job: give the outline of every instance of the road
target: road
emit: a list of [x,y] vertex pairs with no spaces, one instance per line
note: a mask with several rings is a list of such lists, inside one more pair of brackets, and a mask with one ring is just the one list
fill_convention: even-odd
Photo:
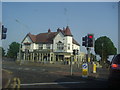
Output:
[[83,78],[81,72],[81,67],[77,68],[77,67],[75,64],[73,67],[73,74],[71,77],[70,72],[70,66],[68,65],[64,65],[46,64],[33,65],[28,64],[24,65],[19,65],[14,62],[3,62],[2,67],[4,69],[6,69],[12,71],[14,76],[17,77],[19,77],[21,81],[21,88],[107,88],[107,84],[108,70],[104,69],[97,69],[97,72],[100,72],[95,74],[91,73],[87,78]]

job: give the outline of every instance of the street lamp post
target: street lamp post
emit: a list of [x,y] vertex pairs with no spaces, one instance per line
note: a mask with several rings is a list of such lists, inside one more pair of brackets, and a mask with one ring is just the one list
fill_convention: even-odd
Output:
[[20,42],[19,52],[19,56],[20,66],[22,64],[21,59],[21,46],[22,46]]
[[103,60],[103,47],[104,43],[102,43],[102,62]]

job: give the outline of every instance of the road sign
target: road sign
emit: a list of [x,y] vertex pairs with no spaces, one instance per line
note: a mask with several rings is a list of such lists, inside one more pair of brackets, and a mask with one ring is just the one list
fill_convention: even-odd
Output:
[[87,77],[88,75],[88,64],[87,63],[83,63],[82,68],[82,77]]

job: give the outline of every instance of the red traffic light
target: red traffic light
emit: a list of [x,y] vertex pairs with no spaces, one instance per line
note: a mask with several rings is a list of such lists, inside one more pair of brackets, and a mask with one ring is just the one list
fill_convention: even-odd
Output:
[[94,37],[91,35],[88,37],[92,39]]

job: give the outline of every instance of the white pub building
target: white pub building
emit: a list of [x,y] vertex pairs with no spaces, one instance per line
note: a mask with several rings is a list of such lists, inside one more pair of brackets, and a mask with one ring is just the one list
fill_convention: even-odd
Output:
[[19,55],[18,59],[25,61],[35,62],[46,63],[57,63],[61,62],[62,63],[67,63],[67,65],[70,61],[70,58],[73,54],[73,50],[78,50],[79,55],[76,55],[74,61],[74,62],[78,62],[76,61],[81,60],[80,53],[80,44],[74,39],[72,34],[68,26],[62,30],[58,28],[57,31],[58,32],[51,32],[51,31],[49,28],[47,33],[42,33],[35,35],[34,35],[30,33],[27,34],[21,43],[21,47],[18,57]]

